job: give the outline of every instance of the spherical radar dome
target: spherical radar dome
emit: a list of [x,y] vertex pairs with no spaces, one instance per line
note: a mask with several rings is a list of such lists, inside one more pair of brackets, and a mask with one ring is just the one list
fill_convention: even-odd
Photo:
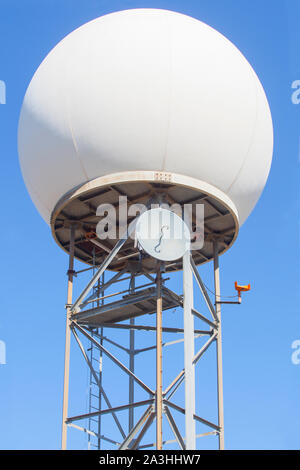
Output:
[[273,136],[271,115],[263,88],[253,69],[238,49],[220,33],[196,19],[170,11],[151,9],[137,9],[117,12],[96,19],[78,28],[61,41],[48,55],[37,70],[26,92],[19,123],[19,153],[22,172],[31,197],[44,219],[49,223],[55,207],[69,193],[100,178],[101,184],[116,182],[156,178],[202,189],[207,194],[213,194],[234,212],[238,226],[243,223],[255,205],[265,185],[272,158]]

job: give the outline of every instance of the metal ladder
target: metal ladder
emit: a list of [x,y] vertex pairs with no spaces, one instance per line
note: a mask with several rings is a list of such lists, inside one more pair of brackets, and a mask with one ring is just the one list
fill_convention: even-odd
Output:
[[[100,415],[93,417],[88,418],[88,450],[97,449],[101,449],[101,416]],[[88,405],[89,413],[92,413],[101,410],[102,400],[100,389],[93,375],[90,370],[89,377],[89,401]],[[90,354],[90,360],[93,368],[100,383],[102,383],[102,352],[91,342],[89,350]],[[99,338],[99,332],[97,328],[91,332],[91,336],[98,340]],[[104,331],[100,331],[101,338]]]
[[[88,450],[101,450],[101,415],[97,416],[88,418],[88,423],[87,427],[88,431],[87,435],[88,437]],[[88,391],[89,395],[88,400],[88,413],[92,413],[97,411],[101,411],[102,403],[102,395],[99,387],[91,371],[89,373],[89,386]],[[102,367],[103,355],[102,351],[97,348],[91,340],[88,351],[90,354],[90,361],[100,385],[102,385]],[[103,345],[103,328],[95,328],[91,330],[91,336],[93,337]],[[104,283],[104,273],[93,290],[96,298],[100,297],[102,292],[101,287]],[[97,305],[99,305],[99,301],[96,301]]]

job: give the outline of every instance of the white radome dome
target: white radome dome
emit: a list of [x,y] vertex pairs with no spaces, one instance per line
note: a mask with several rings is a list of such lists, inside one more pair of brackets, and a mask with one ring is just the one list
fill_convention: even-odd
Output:
[[22,109],[19,126],[19,153],[23,176],[32,199],[45,220],[49,223],[51,214],[58,201],[70,190],[98,177],[128,171],[165,171],[201,180],[224,192],[237,208],[239,224],[243,223],[255,205],[265,185],[272,159],[273,137],[272,122],[268,103],[262,86],[254,71],[242,54],[229,40],[207,25],[193,18],[174,12],[155,9],[137,9],[117,12],[96,19],[82,26],[67,36],[49,53],[36,72],[27,90]]

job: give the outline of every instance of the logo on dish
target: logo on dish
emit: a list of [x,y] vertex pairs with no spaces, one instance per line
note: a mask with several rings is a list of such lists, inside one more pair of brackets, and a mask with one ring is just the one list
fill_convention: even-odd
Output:
[[[182,208],[177,202],[171,205],[167,203],[152,203],[147,205],[140,203],[129,204],[126,196],[119,196],[119,202],[117,206],[109,203],[101,204],[97,207],[96,215],[101,218],[96,227],[96,232],[98,239],[102,240],[109,239],[115,240],[117,237],[122,238],[127,235],[127,226],[134,222],[136,218],[145,212],[159,207],[177,215],[184,220],[191,239],[191,250],[198,250],[202,248],[204,244],[204,204],[184,204]],[[169,221],[164,220],[164,224],[159,233],[159,245],[163,239],[186,239],[186,234],[182,225],[182,229],[175,229],[174,221],[170,215]],[[156,226],[151,225],[151,218],[149,221],[147,237],[150,239],[155,238]],[[129,237],[135,240],[135,233],[132,233]]]

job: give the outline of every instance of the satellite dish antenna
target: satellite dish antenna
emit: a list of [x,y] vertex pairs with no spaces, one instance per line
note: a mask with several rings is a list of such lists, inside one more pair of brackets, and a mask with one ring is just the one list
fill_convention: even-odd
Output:
[[152,257],[164,261],[172,261],[181,258],[190,248],[190,232],[188,227],[182,219],[172,211],[158,207],[154,209],[149,210],[143,213],[139,218],[136,225],[136,237],[140,247]]

